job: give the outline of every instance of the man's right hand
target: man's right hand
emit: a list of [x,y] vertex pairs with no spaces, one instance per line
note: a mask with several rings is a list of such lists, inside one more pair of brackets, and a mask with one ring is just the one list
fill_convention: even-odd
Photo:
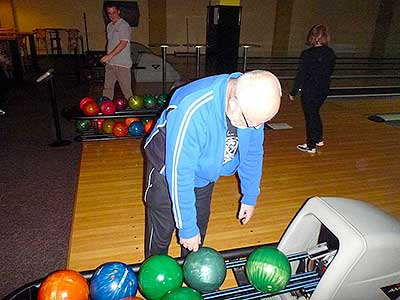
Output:
[[112,57],[112,56],[108,54],[104,56],[100,59],[100,61],[103,65],[104,64],[108,63],[110,61]]
[[198,250],[201,243],[201,238],[200,234],[188,239],[180,238],[180,243],[182,246],[190,251],[196,252]]

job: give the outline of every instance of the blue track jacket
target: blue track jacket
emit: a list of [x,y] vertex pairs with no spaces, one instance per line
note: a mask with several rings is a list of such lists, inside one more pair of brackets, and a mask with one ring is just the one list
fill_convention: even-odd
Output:
[[229,78],[238,78],[242,73],[235,73],[208,77],[195,81],[176,90],[171,99],[168,108],[164,110],[146,141],[145,148],[152,142],[157,142],[156,136],[165,134],[165,150],[165,161],[161,164],[160,173],[166,176],[176,224],[181,238],[192,238],[200,232],[197,225],[194,188],[204,186],[211,182],[216,182],[220,175],[233,175],[237,170],[239,176],[242,196],[241,203],[255,205],[258,196],[262,170],[263,154],[264,128],[249,128],[237,130],[239,145],[235,165],[228,168],[223,166],[223,160],[227,130],[226,117],[226,91]]

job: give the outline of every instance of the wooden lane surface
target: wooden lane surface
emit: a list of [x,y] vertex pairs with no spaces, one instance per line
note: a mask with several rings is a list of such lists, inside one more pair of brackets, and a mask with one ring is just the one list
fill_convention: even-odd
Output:
[[[205,245],[220,250],[242,247],[278,241],[291,220],[307,198],[317,195],[324,196],[346,197],[370,202],[400,219],[400,128],[367,120],[369,114],[400,112],[400,100],[328,100],[321,111],[325,127],[325,145],[314,155],[300,152],[295,148],[296,144],[304,142],[304,123],[299,101],[289,102],[284,98],[281,110],[272,123],[285,122],[294,128],[286,130],[266,130],[265,151],[261,191],[255,215],[249,224],[241,226],[236,218],[239,196],[237,179],[233,177],[222,177],[216,185],[213,197],[211,218]],[[68,267],[79,271],[93,269],[107,261],[121,261],[129,263],[143,262],[144,206],[142,201],[143,159],[141,151],[141,140],[132,140],[84,143],[76,199],[68,262]],[[179,247],[173,242],[170,255],[179,256]]]

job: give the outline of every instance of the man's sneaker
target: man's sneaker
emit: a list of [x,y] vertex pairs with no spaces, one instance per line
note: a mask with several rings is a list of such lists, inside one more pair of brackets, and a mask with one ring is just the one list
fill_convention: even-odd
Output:
[[310,148],[306,145],[308,144],[299,144],[301,145],[297,145],[297,149],[304,152],[312,153],[316,153],[316,149],[314,148]]
[[321,147],[324,146],[324,141],[319,141],[321,142],[316,143],[316,147],[317,146]]

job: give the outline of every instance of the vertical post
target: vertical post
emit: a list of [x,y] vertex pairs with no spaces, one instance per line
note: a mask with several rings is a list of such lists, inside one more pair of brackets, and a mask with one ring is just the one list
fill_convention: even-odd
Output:
[[247,64],[247,52],[249,47],[248,45],[244,45],[243,48],[244,52],[243,53],[243,73],[246,72]]
[[254,44],[242,44],[241,47],[243,47],[243,73],[247,71],[247,63],[248,53],[248,49],[252,47],[260,47],[260,45]]
[[196,50],[196,78],[199,78],[200,76],[200,51],[203,46],[199,45],[197,45],[195,46]]
[[51,103],[54,122],[55,126],[56,134],[56,141],[49,146],[56,147],[61,147],[69,145],[71,142],[67,140],[63,140],[61,134],[61,130],[59,116],[56,99],[54,79],[54,75],[51,75],[49,82],[50,93],[51,97]]
[[22,81],[24,77],[23,67],[22,64],[21,60],[20,51],[17,39],[10,39],[8,43],[11,55],[11,59],[13,68],[12,72],[13,76],[14,79],[18,81]]
[[61,41],[59,30],[60,29],[55,29],[56,42],[56,46],[57,54],[62,54]]
[[89,46],[88,35],[87,24],[86,17],[86,13],[83,13],[84,23],[85,32],[86,42],[87,52],[89,52]]
[[375,23],[375,30],[372,41],[370,53],[370,57],[376,57],[380,58],[384,57],[387,45],[387,41],[392,28],[394,29],[392,20],[393,20],[394,13],[396,4],[399,2],[395,0],[381,0],[379,6],[377,16]]
[[281,0],[276,2],[275,21],[273,25],[274,29],[272,43],[271,56],[288,56],[289,45],[292,29],[291,27],[292,23],[291,21],[293,16],[298,12],[293,9],[295,4],[296,0]]
[[85,55],[84,50],[84,46],[83,37],[81,36],[79,36],[81,51],[82,56],[84,56]]
[[194,47],[196,48],[196,78],[199,78],[200,72],[200,47],[198,46]]
[[162,53],[162,92],[165,93],[166,83],[166,53],[168,46],[166,45],[161,45]]
[[81,64],[84,65],[86,61],[84,47],[83,37],[81,36],[79,36],[79,38],[81,46]]
[[33,68],[36,70],[39,70],[38,64],[38,60],[36,47],[35,43],[34,34],[29,33],[28,36],[30,51],[31,59]]

